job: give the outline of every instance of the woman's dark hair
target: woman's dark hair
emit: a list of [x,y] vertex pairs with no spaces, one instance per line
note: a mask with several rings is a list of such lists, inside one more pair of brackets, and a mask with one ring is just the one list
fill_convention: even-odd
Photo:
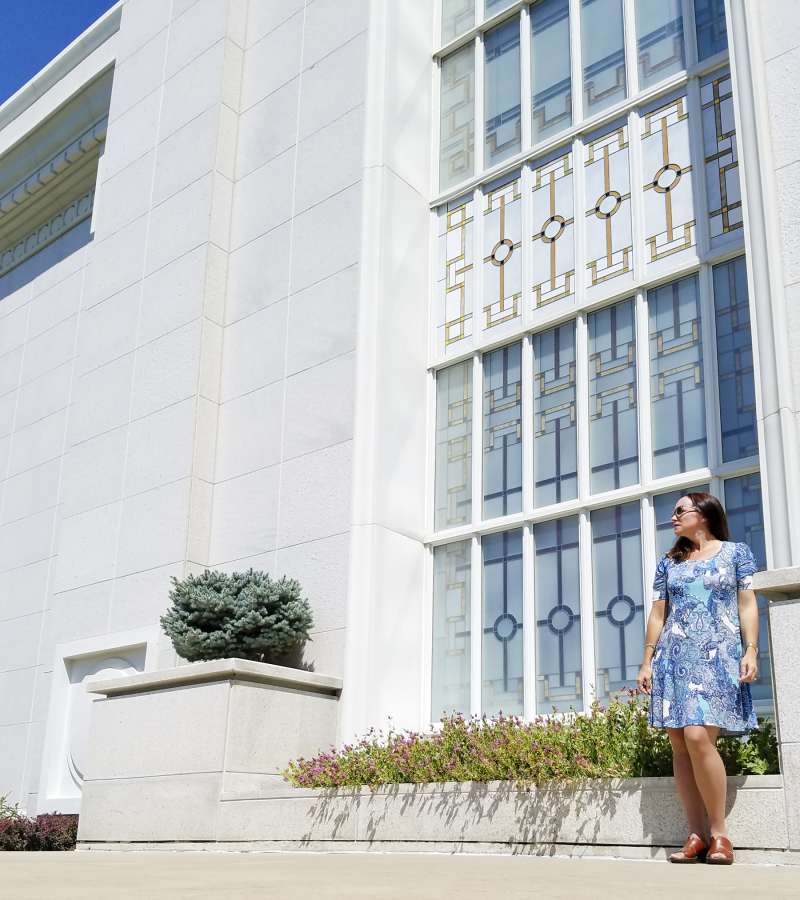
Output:
[[[715,539],[730,542],[732,539],[725,510],[719,500],[711,494],[698,492],[693,492],[682,495],[689,499],[692,504],[706,520],[708,529]],[[689,553],[696,549],[691,540],[685,537],[678,537],[670,551],[666,554],[668,558],[681,562],[685,560]]]

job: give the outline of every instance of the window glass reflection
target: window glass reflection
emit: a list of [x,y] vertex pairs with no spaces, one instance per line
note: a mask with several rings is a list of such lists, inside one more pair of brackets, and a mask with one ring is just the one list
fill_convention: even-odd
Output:
[[534,336],[534,504],[539,507],[574,499],[578,496],[577,479],[576,365],[575,323],[571,322]]
[[488,519],[520,512],[522,508],[522,395],[521,372],[521,343],[517,343],[485,354],[483,358],[484,370],[484,518]]
[[440,189],[445,190],[474,175],[475,87],[475,72],[474,45],[470,44],[448,56],[441,63],[441,112]]
[[[760,570],[766,569],[767,564],[760,474],[750,475],[729,479],[724,482],[724,501],[732,537],[735,542],[745,542],[751,549]],[[759,610],[759,670],[756,682],[750,685],[756,715],[774,717],[774,706],[767,612],[769,603],[764,597],[756,594]]]
[[470,672],[471,558],[470,553],[471,541],[465,540],[434,548],[433,650],[431,708],[432,721],[437,721],[444,715],[455,712],[468,715],[470,710]]
[[594,511],[591,516],[593,549],[593,576],[595,615],[595,638],[597,677],[596,692],[598,698],[604,699],[624,688],[633,687],[644,652],[644,614],[641,534],[639,502]]
[[644,89],[658,83],[668,77],[685,69],[685,61],[682,0],[636,0],[635,11],[638,50],[639,80],[640,89]]
[[589,117],[625,99],[627,95],[625,62],[623,10],[622,0],[581,0],[581,39],[584,82],[584,113]]
[[754,367],[746,264],[744,256],[713,268],[720,410],[723,462],[758,455]]
[[442,0],[442,45],[446,44],[474,26],[475,22],[475,0]]
[[593,494],[635,484],[639,481],[636,375],[635,307],[632,298],[592,314],[588,318],[589,331],[590,425],[591,487]]
[[696,30],[698,53],[698,59],[702,61],[728,48],[728,42],[724,0],[694,0]]
[[522,529],[486,536],[482,539],[483,561],[483,632],[482,683],[482,711],[488,715],[498,715],[501,711],[506,715],[522,716],[523,710],[523,655],[522,622],[523,596]]
[[561,712],[568,712],[570,708],[582,711],[582,664],[581,641],[578,516],[537,524],[534,531],[535,555],[536,662],[537,676],[537,713],[542,714],[552,713],[554,707]]
[[485,116],[486,124],[485,147],[485,165],[487,169],[519,152],[521,148],[521,102],[520,37],[519,22],[516,18],[485,35]]
[[572,124],[572,111],[569,0],[544,0],[530,9],[531,30],[532,144],[536,144],[558,133]]
[[437,375],[437,434],[435,488],[435,529],[440,530],[471,523],[472,475],[472,366],[471,360],[441,370]]
[[653,474],[657,479],[707,466],[707,450],[699,288],[697,276],[693,276],[648,292],[650,328],[652,437],[653,441]]

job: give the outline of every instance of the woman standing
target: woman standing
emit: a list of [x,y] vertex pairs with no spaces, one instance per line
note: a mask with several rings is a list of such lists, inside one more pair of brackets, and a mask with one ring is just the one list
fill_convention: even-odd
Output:
[[721,731],[729,735],[744,734],[757,726],[748,683],[756,680],[757,664],[758,609],[751,583],[757,566],[748,545],[732,543],[725,512],[719,501],[708,493],[689,493],[679,500],[672,517],[676,542],[657,565],[654,585],[653,604],[646,630],[645,658],[636,681],[641,691],[650,695],[650,725],[667,730],[672,746],[676,785],[691,834],[682,850],[669,856],[673,863],[733,864],[734,856],[725,822],[726,773],[715,743]]

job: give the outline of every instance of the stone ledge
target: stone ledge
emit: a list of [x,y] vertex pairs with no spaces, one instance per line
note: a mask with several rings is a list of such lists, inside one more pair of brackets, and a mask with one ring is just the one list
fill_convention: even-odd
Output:
[[[275,786],[264,790],[223,791],[220,796],[220,802],[256,800],[314,798],[320,799],[351,798],[406,795],[429,796],[462,794],[469,795],[475,791],[476,786],[488,794],[513,794],[520,793],[513,783],[505,781],[480,782],[408,783],[384,785],[371,789],[367,786],[335,789],[296,788],[281,779]],[[674,777],[646,777],[625,779],[585,779],[568,786],[557,782],[545,783],[538,787],[532,786],[530,792],[548,793],[552,792],[562,794],[568,791],[573,795],[585,792],[594,793],[632,793],[642,791],[675,794]],[[784,780],[782,774],[727,777],[728,789],[737,793],[746,790],[784,790]]]
[[340,678],[269,664],[233,658],[190,664],[160,671],[143,673],[111,680],[92,682],[87,685],[87,692],[112,696],[145,693],[183,686],[229,680],[271,685],[320,693],[337,695],[341,692],[343,683]]
[[[166,842],[131,843],[127,842],[79,842],[75,850],[81,852],[174,852],[178,851],[199,852],[277,853],[297,852],[346,853],[412,853],[529,856],[665,861],[670,853],[680,849],[680,845],[660,846],[642,846],[539,843],[499,843],[452,841],[427,842],[411,841],[361,841],[313,841]],[[766,865],[800,865],[800,853],[787,850],[769,850],[736,848],[737,864]]]
[[790,567],[759,572],[753,576],[753,590],[772,601],[782,601],[800,599],[800,567]]

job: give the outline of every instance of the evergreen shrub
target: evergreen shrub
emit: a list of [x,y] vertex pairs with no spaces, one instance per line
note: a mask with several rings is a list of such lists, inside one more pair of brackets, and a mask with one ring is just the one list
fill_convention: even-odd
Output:
[[209,660],[235,657],[262,662],[275,662],[300,642],[309,640],[309,631],[313,624],[313,617],[307,600],[301,597],[301,587],[297,581],[288,579],[273,580],[265,573],[251,569],[247,572],[228,574],[208,570],[197,576],[190,576],[180,582],[174,578],[170,595],[172,606],[160,621],[178,654],[188,661]]
[[[312,760],[301,759],[290,764],[283,777],[296,787],[327,788],[370,786],[404,783],[430,783],[504,780],[525,788],[547,782],[571,782],[588,778],[623,778],[672,775],[672,752],[667,733],[650,727],[647,720],[649,700],[631,691],[619,698],[613,697],[606,708],[595,702],[588,713],[541,717],[531,722],[501,715],[497,718],[450,716],[443,719],[441,726],[424,735],[412,731],[380,733],[373,730],[357,744],[329,751]],[[760,730],[751,734],[748,739],[719,738],[718,745],[729,775],[778,773],[777,744],[772,724],[760,719]]]

